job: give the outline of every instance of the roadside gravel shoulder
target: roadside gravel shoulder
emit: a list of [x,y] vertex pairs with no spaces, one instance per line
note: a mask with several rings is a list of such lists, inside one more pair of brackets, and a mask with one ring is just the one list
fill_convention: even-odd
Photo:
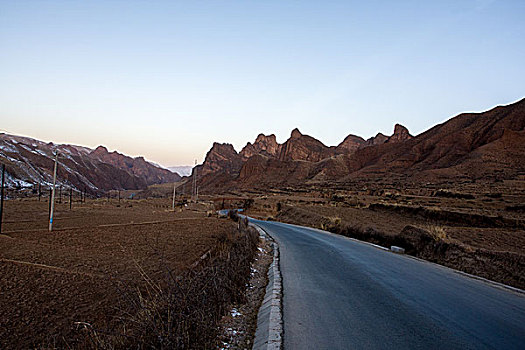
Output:
[[276,350],[282,348],[283,320],[282,315],[282,280],[279,265],[279,249],[278,244],[274,242],[272,238],[260,227],[252,224],[258,231],[261,237],[263,237],[267,240],[271,239],[273,247],[273,260],[268,270],[268,282],[264,299],[258,313],[257,324],[257,328],[253,345],[253,349],[269,349]]

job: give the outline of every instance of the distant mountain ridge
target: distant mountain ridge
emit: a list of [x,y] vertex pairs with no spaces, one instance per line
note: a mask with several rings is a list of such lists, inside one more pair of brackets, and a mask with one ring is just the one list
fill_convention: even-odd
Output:
[[293,130],[288,140],[282,144],[277,143],[275,135],[258,135],[253,144],[249,142],[238,154],[231,144],[214,143],[202,164],[196,167],[202,190],[219,191],[224,189],[284,186],[296,184],[351,181],[360,178],[364,179],[394,176],[430,181],[463,178],[497,180],[509,179],[525,175],[525,99],[507,106],[500,106],[483,113],[463,113],[414,137],[403,125],[395,124],[393,135],[387,136],[380,133],[367,140],[352,134],[348,135],[339,145],[330,147],[310,136],[304,135],[297,129]]
[[167,168],[167,169],[180,175],[181,176],[187,176],[191,175],[191,172],[193,168],[193,166],[183,165],[181,166],[171,166]]
[[25,187],[37,184],[48,185],[52,183],[52,176],[54,165],[54,153],[57,149],[59,153],[59,165],[57,171],[57,182],[62,185],[71,186],[78,190],[85,190],[91,193],[103,192],[108,190],[143,189],[152,184],[180,181],[181,177],[177,174],[146,161],[142,156],[134,158],[115,152],[109,152],[104,146],[100,146],[93,150],[87,147],[71,145],[57,145],[36,140],[31,138],[0,133],[0,159],[6,164],[7,176],[7,185],[13,187]]

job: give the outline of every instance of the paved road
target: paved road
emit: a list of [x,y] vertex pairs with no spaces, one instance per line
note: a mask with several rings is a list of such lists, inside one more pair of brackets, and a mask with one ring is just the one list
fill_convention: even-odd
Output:
[[525,295],[494,286],[485,282],[465,276],[443,267],[379,249],[370,245],[311,229],[279,223],[252,220],[273,236],[280,246],[283,289],[284,349],[293,349],[525,349]]

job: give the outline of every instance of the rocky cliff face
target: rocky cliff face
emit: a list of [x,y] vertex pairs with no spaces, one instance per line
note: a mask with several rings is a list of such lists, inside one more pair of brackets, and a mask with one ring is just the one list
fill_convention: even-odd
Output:
[[[317,182],[330,181],[344,181],[351,178],[386,177],[397,173],[414,180],[437,176],[442,178],[462,176],[504,179],[525,173],[523,138],[525,131],[525,99],[511,105],[499,107],[483,113],[461,114],[415,137],[403,125],[395,124],[393,136],[386,136],[380,133],[366,141],[360,137],[351,134],[336,147],[329,147],[309,136],[303,134],[297,129],[293,130],[289,139],[282,145],[277,143],[274,136],[259,135],[254,144],[248,144],[238,155],[230,144],[227,151],[221,152],[221,161],[207,158],[203,166],[210,170],[206,173],[216,179],[220,178],[220,184],[217,180],[213,183],[216,188],[237,186],[260,187],[289,185],[313,181]],[[220,174],[224,173],[224,168],[229,176],[221,178]]]
[[381,133],[379,133],[374,137],[372,137],[366,140],[365,147],[368,146],[373,146],[382,144],[386,142],[390,138]]
[[374,146],[383,144],[388,142],[391,143],[402,142],[414,138],[410,134],[407,128],[399,124],[395,124],[394,131],[393,135],[389,136],[379,133],[374,137],[367,139],[364,144],[363,144],[358,148],[363,148],[369,146]]
[[239,155],[231,144],[223,143],[217,143],[215,142],[210,150],[207,154],[204,163],[198,167],[198,176],[204,176],[211,173],[224,172],[229,174],[239,172],[242,166],[242,157]]
[[57,181],[59,185],[71,186],[79,190],[86,190],[91,193],[95,193],[115,189],[142,189],[151,184],[158,183],[179,181],[179,175],[158,167],[146,161],[142,157],[133,158],[114,152],[109,153],[106,148],[101,146],[94,150],[85,147],[72,145],[56,145],[25,137],[4,134],[0,134],[0,160],[6,165],[8,185],[12,187],[25,187],[40,184],[46,186],[52,183],[55,149],[59,152],[59,165],[57,169]]
[[273,134],[266,136],[260,133],[253,144],[249,143],[241,150],[240,154],[245,160],[256,154],[268,156],[273,157],[278,157],[281,149],[281,145],[277,143],[275,134]]
[[409,132],[407,128],[399,124],[396,124],[394,130],[394,134],[388,138],[387,142],[391,143],[402,142],[410,139],[414,137],[409,133]]
[[317,162],[323,159],[333,156],[335,153],[334,149],[328,147],[321,142],[310,136],[301,134],[297,128],[292,131],[291,136],[282,146],[279,156],[279,160],[284,161],[296,161],[300,160],[302,161]]
[[356,150],[365,146],[366,146],[366,141],[361,137],[350,134],[336,147],[336,153],[341,154],[351,154],[355,152]]

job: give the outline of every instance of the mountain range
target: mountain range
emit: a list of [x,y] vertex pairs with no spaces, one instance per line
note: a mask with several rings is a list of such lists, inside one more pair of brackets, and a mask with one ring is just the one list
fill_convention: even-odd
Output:
[[322,142],[295,129],[285,143],[279,144],[274,135],[259,135],[253,143],[249,143],[238,153],[231,144],[214,143],[208,152],[204,162],[196,168],[201,191],[213,192],[236,188],[262,188],[307,184],[342,183],[363,179],[400,179],[422,182],[456,181],[460,179],[496,181],[525,177],[525,98],[515,103],[505,106],[499,106],[482,113],[463,113],[414,137],[403,125],[395,124],[393,135],[387,136],[380,133],[367,140],[350,133],[338,146],[326,146]]
[[0,133],[0,157],[6,165],[6,184],[10,187],[26,187],[38,184],[46,186],[52,185],[54,164],[54,152],[58,150],[57,184],[62,185],[91,193],[98,193],[110,190],[122,190],[127,189],[134,190],[145,189],[148,185],[179,181],[182,176],[147,161],[142,157],[133,158],[114,151],[110,153],[104,146],[100,146],[95,149],[67,144],[57,145],[36,140],[31,138]]
[[[496,107],[483,113],[463,113],[416,136],[411,135],[406,127],[396,124],[392,135],[388,136],[380,133],[368,140],[350,133],[338,146],[327,146],[320,141],[295,129],[284,143],[278,143],[275,135],[258,135],[253,143],[248,142],[239,153],[229,143],[213,143],[202,164],[194,168],[192,174],[197,171],[200,192],[222,192],[234,189],[259,189],[320,184],[341,184],[353,182],[382,180],[422,182],[448,182],[483,179],[489,181],[500,181],[512,179],[525,179],[525,98],[510,105]],[[49,185],[52,181],[55,149],[59,151],[58,184],[96,193],[119,189],[145,189],[148,185],[179,181],[180,175],[147,161],[142,157],[133,158],[100,146],[95,149],[67,144],[57,145],[25,137],[0,133],[0,157],[6,165],[8,187],[27,187],[36,184]],[[182,169],[187,175],[192,167]]]

